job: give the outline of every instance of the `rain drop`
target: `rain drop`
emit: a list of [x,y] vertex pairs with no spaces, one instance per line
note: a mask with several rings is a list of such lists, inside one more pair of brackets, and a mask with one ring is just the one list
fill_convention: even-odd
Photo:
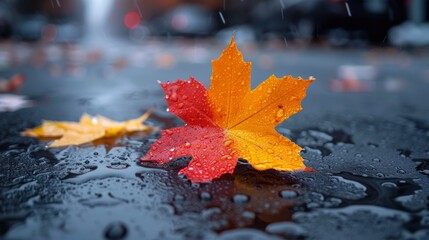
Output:
[[126,236],[128,231],[126,227],[123,223],[119,222],[115,222],[110,224],[106,227],[105,234],[105,238],[111,240],[115,240],[124,239]]
[[246,211],[242,213],[242,216],[245,218],[250,219],[254,219],[255,217],[255,213],[248,211]]
[[191,147],[191,143],[187,142],[186,142],[184,146],[186,147],[184,148],[190,148]]
[[296,197],[297,195],[298,194],[294,191],[290,190],[283,190],[279,192],[279,196],[284,199],[292,199]]
[[382,173],[380,172],[376,174],[376,177],[380,178],[384,178],[386,176]]
[[170,100],[173,101],[177,101],[178,99],[177,95],[178,94],[174,93],[170,96]]
[[206,192],[202,192],[200,195],[201,200],[210,200],[212,198],[210,194],[211,193]]
[[391,182],[385,182],[381,184],[382,187],[391,188],[396,188],[397,186],[395,183]]
[[226,147],[232,144],[233,141],[231,140],[227,140],[225,141],[224,141],[223,145]]
[[180,103],[176,106],[180,109],[181,108],[183,108],[184,104],[185,103]]
[[280,118],[284,116],[284,110],[283,109],[279,109],[276,114],[277,117]]
[[250,199],[249,196],[242,194],[237,194],[233,196],[232,201],[235,203],[240,203],[240,204],[249,202]]
[[177,202],[181,202],[185,200],[185,197],[182,195],[178,194],[174,196],[174,201]]

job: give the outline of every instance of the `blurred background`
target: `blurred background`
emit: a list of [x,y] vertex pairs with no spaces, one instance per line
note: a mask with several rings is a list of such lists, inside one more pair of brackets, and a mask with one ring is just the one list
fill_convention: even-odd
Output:
[[429,4],[424,0],[200,0],[96,0],[92,1],[70,0],[5,0],[0,2],[0,36],[4,39],[28,41],[46,41],[69,42],[82,40],[95,33],[118,37],[134,41],[142,41],[147,38],[194,37],[205,37],[229,38],[230,33],[224,34],[229,30],[234,30],[248,40],[261,41],[272,39],[280,39],[289,43],[297,42],[306,44],[325,43],[335,46],[395,45],[396,46],[429,44],[427,26],[429,19]]
[[259,41],[278,39],[292,43],[308,44],[325,43],[336,46],[392,45],[397,46],[412,45],[425,45],[429,43],[428,39],[427,24],[429,20],[429,4],[424,0],[197,0],[96,0],[92,1],[76,0],[3,0],[0,4],[0,36],[4,39],[27,41],[41,41],[72,42],[82,40],[99,33],[139,42],[149,38],[192,37],[206,38],[211,37],[230,39],[230,29],[242,35],[246,40]]
[[[129,85],[141,86],[142,79],[147,90],[159,90],[155,83],[157,79],[164,81],[195,76],[207,85],[210,73],[210,60],[216,58],[234,35],[247,60],[256,63],[253,74],[257,77],[256,84],[266,78],[268,69],[279,75],[290,74],[303,77],[316,76],[322,82],[314,91],[340,92],[401,91],[407,87],[408,81],[395,72],[399,70],[406,76],[405,70],[414,73],[413,67],[417,67],[418,78],[429,82],[429,71],[425,65],[429,42],[429,3],[424,0],[85,0],[2,0],[0,4],[0,92],[18,92],[36,99],[49,95],[59,89],[66,92],[76,88],[92,89],[89,79],[94,83],[92,88],[113,87],[126,81]],[[21,105],[22,96],[11,100],[12,94],[0,101],[3,111],[15,110]],[[73,87],[64,88],[64,84],[52,81],[60,78],[66,81],[73,79],[82,81],[73,83]],[[110,83],[101,86],[97,79],[111,79]]]

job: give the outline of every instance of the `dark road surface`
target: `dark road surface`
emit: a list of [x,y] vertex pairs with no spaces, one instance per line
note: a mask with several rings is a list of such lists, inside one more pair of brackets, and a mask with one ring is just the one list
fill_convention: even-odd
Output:
[[[0,72],[5,79],[16,73],[25,73],[26,81],[17,94],[25,96],[31,101],[31,106],[16,111],[0,113],[0,237],[6,239],[277,239],[429,239],[429,94],[429,55],[425,52],[404,52],[392,49],[363,50],[319,48],[310,49],[290,48],[276,45],[258,46],[238,44],[246,61],[253,61],[252,82],[253,88],[273,73],[278,76],[287,75],[318,78],[311,86],[303,103],[303,110],[280,125],[277,130],[306,149],[301,154],[314,172],[282,173],[273,171],[258,172],[243,161],[237,167],[234,175],[227,175],[210,183],[192,184],[186,179],[177,175],[178,170],[185,166],[189,158],[182,158],[165,165],[140,164],[139,159],[159,136],[158,132],[147,134],[142,133],[76,146],[46,149],[47,142],[20,136],[21,130],[39,125],[42,119],[68,121],[77,121],[83,113],[104,115],[115,120],[133,119],[154,106],[156,111],[146,124],[167,127],[182,125],[181,121],[167,112],[163,94],[156,80],[166,81],[193,76],[208,87],[211,70],[210,60],[218,57],[226,45],[207,42],[171,42],[165,43],[153,42],[144,46],[115,45],[101,51],[95,46],[42,46],[2,44],[1,55],[13,54],[17,56],[15,65],[2,61]],[[28,62],[20,61],[26,53],[30,57]],[[363,81],[347,81],[355,77]]]

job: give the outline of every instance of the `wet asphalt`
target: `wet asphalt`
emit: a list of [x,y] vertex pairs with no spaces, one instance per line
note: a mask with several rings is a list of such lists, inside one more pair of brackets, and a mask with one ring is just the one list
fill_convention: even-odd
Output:
[[77,121],[82,113],[99,114],[118,120],[134,118],[151,108],[157,109],[146,124],[164,128],[180,126],[183,122],[165,111],[167,107],[157,80],[166,81],[195,77],[208,87],[211,70],[210,60],[218,57],[225,44],[208,41],[152,41],[144,44],[104,46],[19,44],[2,44],[0,48],[7,56],[17,56],[11,60],[2,62],[0,72],[4,79],[16,73],[25,73],[25,83],[15,94],[25,96],[31,103],[18,111],[0,112],[0,237],[7,239],[278,239],[429,239],[429,233],[429,113],[429,56],[427,50],[407,51],[387,48],[337,49],[326,47],[287,47],[275,42],[266,45],[238,44],[246,60],[253,62],[252,87],[256,86],[271,74],[316,77],[316,82],[311,85],[303,102],[303,110],[278,126],[277,130],[305,149],[301,154],[314,172],[283,173],[274,171],[259,172],[251,168],[244,160],[239,163],[234,174],[225,176],[210,183],[194,184],[176,173],[190,161],[185,157],[164,165],[138,163],[140,159],[159,136],[158,132],[133,134],[115,139],[109,139],[77,146],[47,149],[47,142],[20,136],[21,130],[38,125],[43,120]]

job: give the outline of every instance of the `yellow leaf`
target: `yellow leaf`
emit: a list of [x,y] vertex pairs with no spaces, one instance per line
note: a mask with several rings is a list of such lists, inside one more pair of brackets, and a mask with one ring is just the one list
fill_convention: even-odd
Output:
[[152,128],[145,125],[142,122],[147,119],[151,112],[149,111],[141,116],[141,117],[123,122],[118,122],[99,115],[94,117],[87,114],[83,114],[79,122],[65,122],[43,121],[42,125],[32,129],[28,129],[23,132],[23,136],[40,137],[55,137],[60,138],[48,146],[51,147],[56,147],[70,145],[77,145],[107,137],[115,137],[132,132],[151,130]]

